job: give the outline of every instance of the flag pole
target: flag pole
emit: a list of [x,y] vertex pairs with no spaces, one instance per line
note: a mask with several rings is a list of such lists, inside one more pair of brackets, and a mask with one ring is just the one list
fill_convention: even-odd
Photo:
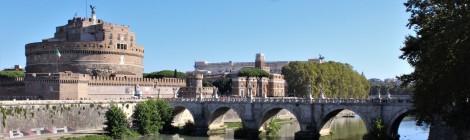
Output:
[[88,7],[87,1],[89,0],[86,0],[86,6],[85,4],[86,14],[86,18],[88,18],[88,16],[87,13],[88,15],[87,9],[88,9],[87,5]]
[[[60,73],[58,71],[58,61],[59,57],[56,57],[56,73]],[[56,45],[56,54],[57,56],[58,49]]]

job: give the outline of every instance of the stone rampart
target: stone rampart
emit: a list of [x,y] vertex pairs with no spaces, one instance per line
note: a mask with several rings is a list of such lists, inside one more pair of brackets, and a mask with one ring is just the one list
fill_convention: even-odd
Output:
[[0,100],[9,99],[13,99],[17,96],[24,96],[25,94],[25,87],[24,78],[22,77],[18,78],[8,79],[0,79],[0,94],[4,96],[0,96]]
[[[184,79],[174,78],[164,78],[158,79],[127,77],[94,77],[87,74],[83,74],[67,72],[62,72],[58,73],[29,73],[23,78],[8,81],[0,80],[0,93],[6,100],[15,99],[20,99],[20,96],[33,96],[36,98],[28,97],[24,99],[56,99],[60,100],[77,99],[87,99],[91,100],[102,99],[132,99],[137,94],[141,94],[143,98],[170,98],[174,97],[174,87],[178,93],[181,87],[185,87],[186,83]],[[16,98],[12,96],[19,96]]]

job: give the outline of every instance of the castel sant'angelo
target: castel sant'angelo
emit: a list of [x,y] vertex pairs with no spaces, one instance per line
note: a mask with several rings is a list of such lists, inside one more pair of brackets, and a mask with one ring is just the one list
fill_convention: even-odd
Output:
[[135,33],[131,32],[129,26],[125,26],[108,23],[96,18],[95,10],[92,6],[92,18],[87,18],[75,17],[69,20],[66,25],[57,27],[53,38],[43,39],[42,42],[30,43],[25,46],[25,53],[27,60],[25,77],[12,80],[0,80],[0,96],[9,98],[46,99],[118,99],[131,98],[137,93],[146,96],[173,97],[175,91],[180,87],[184,87],[186,83],[184,79],[169,78],[157,79],[153,79],[143,78],[143,69],[144,47],[140,46],[136,43],[136,38]]

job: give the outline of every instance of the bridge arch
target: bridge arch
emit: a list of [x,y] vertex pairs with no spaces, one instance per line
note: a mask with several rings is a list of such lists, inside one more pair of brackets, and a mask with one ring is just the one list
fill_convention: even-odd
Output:
[[[194,120],[197,120],[193,110],[188,107],[184,105],[173,105],[173,110],[172,115],[173,125],[180,125],[192,120],[193,123],[195,123]],[[189,112],[189,113],[191,117],[189,119],[188,117],[190,116],[186,116],[185,111]]]
[[357,114],[360,118],[364,124],[366,129],[366,133],[370,132],[369,128],[369,124],[370,120],[369,117],[367,117],[366,113],[363,113],[361,109],[347,106],[338,106],[326,111],[326,112],[324,116],[322,117],[321,118],[320,122],[318,122],[317,130],[320,131],[322,130],[324,126],[328,123],[332,123],[329,121],[332,119],[342,111],[347,110],[349,110]]
[[[260,118],[257,123],[258,124],[257,127],[258,130],[261,129],[261,128],[269,119],[273,117],[277,114],[282,110],[284,109],[291,113],[299,123],[299,124],[299,125],[303,125],[299,122],[302,122],[298,112],[295,109],[288,105],[289,106],[270,106],[266,108],[265,109],[264,107],[259,115],[259,119]],[[302,128],[302,126],[299,126],[300,128],[301,130]]]
[[400,112],[395,113],[388,124],[390,124],[387,127],[387,134],[390,136],[394,137],[398,137],[398,129],[400,124],[405,117],[410,114],[410,109],[406,108],[399,111]]
[[[209,109],[209,113],[210,112],[206,118],[209,120],[207,120],[209,128],[210,129],[214,129],[221,128],[220,124],[221,125],[223,125],[224,118],[223,118],[226,113],[230,110],[233,110],[239,118],[241,118],[242,114],[240,114],[240,112],[238,108],[229,106],[227,105],[223,105],[221,106],[217,106]],[[243,119],[240,119],[242,121],[243,123]]]

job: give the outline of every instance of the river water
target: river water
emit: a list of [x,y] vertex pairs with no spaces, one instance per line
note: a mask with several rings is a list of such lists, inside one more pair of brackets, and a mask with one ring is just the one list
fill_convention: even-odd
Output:
[[[332,135],[320,137],[320,140],[362,140],[363,135],[367,132],[363,121],[357,115],[353,118],[346,118],[340,117],[335,119],[331,124],[330,130]],[[414,118],[410,117],[406,117],[401,123],[398,130],[401,140],[426,140],[428,136],[429,131],[429,127],[423,126],[416,126]],[[215,140],[234,139],[233,136],[234,135],[233,130],[227,130],[225,135],[218,135],[206,137],[199,137],[180,135],[170,135],[162,134],[158,136],[138,138],[135,140],[149,140],[153,139],[172,140]],[[268,140],[272,139],[277,140],[293,140],[295,132],[299,131],[300,127],[297,121],[292,121],[294,122],[283,123],[279,132],[280,137],[274,138],[261,138]]]

